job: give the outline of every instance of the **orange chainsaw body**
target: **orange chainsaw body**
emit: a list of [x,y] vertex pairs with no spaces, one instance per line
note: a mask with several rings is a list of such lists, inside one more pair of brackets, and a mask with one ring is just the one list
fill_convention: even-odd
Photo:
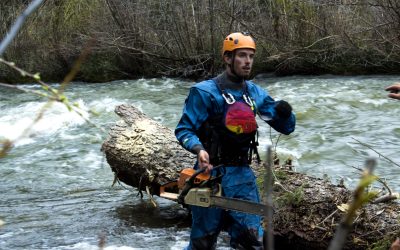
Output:
[[[184,188],[186,181],[196,173],[196,170],[192,168],[186,168],[181,171],[181,172],[178,180],[166,184],[160,187],[160,197],[161,197],[176,201],[180,193],[176,193],[178,187],[179,192]],[[194,180],[193,184],[197,185],[204,181],[208,180],[211,176],[209,174],[201,173],[196,176]]]
[[[194,174],[195,174],[196,170],[192,168],[186,168],[181,171],[180,176],[178,182],[178,187],[180,190],[183,189],[184,186],[187,180]],[[208,174],[202,173],[198,175],[197,175],[195,179],[194,180],[194,184],[198,185],[199,184],[204,181],[208,180],[210,177],[210,175]]]

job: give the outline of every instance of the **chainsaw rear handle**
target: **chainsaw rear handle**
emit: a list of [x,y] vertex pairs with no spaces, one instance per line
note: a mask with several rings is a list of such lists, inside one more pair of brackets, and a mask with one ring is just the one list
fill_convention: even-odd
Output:
[[[178,197],[178,203],[180,204],[184,204],[184,199],[187,194],[192,187],[194,186],[194,182],[197,176],[202,173],[205,172],[206,168],[202,168],[202,169],[195,170],[197,171],[185,182],[184,188],[183,186],[181,193]],[[215,167],[210,171],[216,170],[224,165],[219,165]],[[210,177],[211,179],[211,174]]]
[[185,183],[184,187],[183,187],[181,192],[178,197],[178,200],[177,200],[179,204],[184,204],[184,199],[187,194],[192,187],[193,187],[194,181],[197,176],[202,173],[207,169],[205,168],[201,168],[203,169],[198,169]]
[[206,168],[204,168],[196,170],[196,172],[187,180],[187,184],[188,182],[192,187],[193,185],[195,180],[198,175],[204,172],[205,172]]
[[[204,172],[208,168],[204,168],[196,170],[196,172],[188,179],[186,183],[190,184],[190,187],[193,187],[196,177],[200,174]],[[222,164],[212,168],[211,172],[218,169],[219,168],[223,166]],[[210,174],[209,181],[212,177]],[[186,187],[182,188],[185,189],[185,188]]]

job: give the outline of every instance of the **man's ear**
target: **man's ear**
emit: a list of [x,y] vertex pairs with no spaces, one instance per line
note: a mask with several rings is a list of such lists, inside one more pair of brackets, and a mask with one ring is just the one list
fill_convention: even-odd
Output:
[[226,65],[228,65],[232,64],[232,56],[228,55],[230,54],[226,54],[223,56],[223,60]]

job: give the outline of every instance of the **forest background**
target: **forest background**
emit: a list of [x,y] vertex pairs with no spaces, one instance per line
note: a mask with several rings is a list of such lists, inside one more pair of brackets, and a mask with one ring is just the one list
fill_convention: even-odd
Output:
[[[273,72],[277,75],[306,74],[400,74],[400,2],[396,0],[205,0],[50,0],[45,0],[39,9],[29,17],[17,37],[9,47],[4,55],[5,60],[14,62],[20,67],[29,72],[40,72],[41,78],[46,81],[60,81],[70,71],[73,64],[84,50],[91,50],[75,80],[90,82],[103,82],[118,79],[131,79],[143,77],[180,77],[196,79],[206,78],[217,74],[221,68],[221,43],[227,34],[238,31],[249,31],[257,42],[257,53],[253,74]],[[0,1],[0,34],[2,39],[16,19],[31,1],[23,0]],[[3,64],[0,68],[0,81],[11,83],[30,81],[17,72]]]

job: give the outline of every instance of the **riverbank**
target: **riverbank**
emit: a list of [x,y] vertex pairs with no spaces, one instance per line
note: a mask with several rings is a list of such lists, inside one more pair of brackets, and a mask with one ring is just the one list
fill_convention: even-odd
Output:
[[[39,72],[45,82],[60,82],[70,71],[74,63],[83,51],[90,51],[89,56],[85,59],[75,80],[87,82],[104,82],[120,79],[131,79],[161,77],[175,77],[198,80],[216,75],[221,68],[220,51],[221,43],[226,35],[234,31],[249,31],[255,39],[257,44],[257,54],[254,66],[254,74],[265,73],[273,73],[278,76],[306,74],[311,75],[329,74],[340,75],[377,74],[400,74],[400,39],[398,35],[398,25],[400,18],[396,10],[400,8],[399,3],[393,1],[375,0],[371,3],[339,1],[330,3],[323,1],[281,1],[283,0],[233,2],[213,1],[206,3],[202,1],[151,1],[128,2],[116,0],[96,1],[82,0],[84,1],[45,1],[39,9],[29,18],[17,37],[9,47],[4,56],[5,60],[14,62],[21,68],[32,73]],[[11,25],[27,4],[14,1],[10,3],[0,3],[2,14],[0,18],[0,34],[6,34]],[[17,83],[30,81],[4,65],[0,65],[0,82]]]
[[[78,82],[93,83],[100,83],[117,81],[122,80],[149,79],[162,77],[179,79],[185,81],[187,80],[196,82],[212,78],[223,71],[222,67],[212,75],[210,71],[205,69],[192,74],[192,73],[184,71],[174,74],[163,74],[159,72],[141,72],[133,73],[123,72],[115,66],[109,67],[115,71],[106,70],[99,72],[95,65],[110,64],[106,61],[102,62],[88,61],[87,60],[73,80]],[[386,75],[388,76],[400,74],[400,66],[392,69],[387,68],[363,67],[346,68],[335,70],[329,70],[312,66],[306,69],[302,66],[299,68],[294,68],[278,71],[271,66],[271,71],[263,71],[262,65],[255,64],[251,80],[260,76],[276,77],[301,76],[315,77],[329,75],[339,77],[347,77],[352,76],[356,77],[360,75],[369,76],[381,76]],[[34,82],[34,79],[20,74],[15,70],[8,68],[4,65],[0,65],[1,72],[0,75],[0,82],[11,84],[21,84]],[[59,69],[59,71],[52,71],[34,72],[39,73],[41,80],[47,83],[61,83],[69,72],[64,69]]]

